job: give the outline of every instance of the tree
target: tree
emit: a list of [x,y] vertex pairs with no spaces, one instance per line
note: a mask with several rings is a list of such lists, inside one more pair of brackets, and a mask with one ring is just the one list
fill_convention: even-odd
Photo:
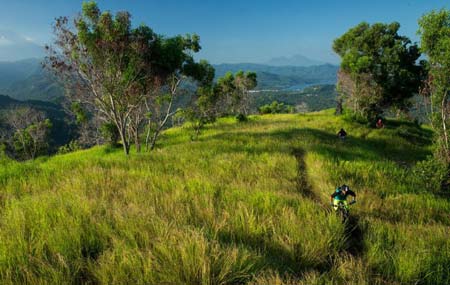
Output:
[[343,99],[346,106],[371,121],[377,116],[382,113],[385,108],[390,107],[401,109],[408,108],[406,100],[418,92],[420,84],[420,76],[422,67],[415,63],[420,55],[417,45],[412,43],[407,37],[398,35],[400,25],[395,22],[388,24],[377,23],[372,25],[364,22],[356,26],[334,41],[333,49],[342,59],[338,79],[338,91]]
[[92,106],[76,101],[70,103],[69,108],[66,108],[68,114],[72,115],[75,122],[76,127],[77,135],[76,143],[79,148],[87,148],[99,143],[102,142],[99,132],[102,120],[95,114],[95,110]]
[[[161,132],[171,117],[182,109],[174,109],[174,103],[176,99],[180,94],[180,86],[184,83],[191,79],[199,81],[206,80],[203,73],[199,71],[206,62],[196,63],[193,58],[193,53],[200,51],[199,38],[197,35],[178,36],[171,38],[162,38],[158,46],[157,53],[156,71],[155,84],[156,88],[153,89],[150,96],[146,98],[145,104],[146,110],[146,116],[142,117],[146,119],[147,132],[146,137],[146,149],[154,149],[157,140]],[[183,89],[184,93],[190,92]]]
[[196,139],[200,133],[205,124],[212,123],[214,122],[219,114],[217,105],[220,95],[216,86],[213,82],[215,70],[207,61],[203,60],[196,65],[190,65],[186,71],[194,78],[197,78],[198,87],[192,101],[190,106],[184,110],[184,114],[192,124],[194,131],[194,135],[191,139]]
[[116,126],[122,142],[125,154],[129,153],[130,145],[127,130],[131,113],[142,104],[146,94],[144,89],[150,82],[151,54],[150,52],[158,36],[147,26],[131,27],[130,14],[126,12],[118,12],[114,18],[109,11],[101,12],[95,2],[83,2],[81,15],[74,22],[74,30],[69,25],[68,18],[64,17],[58,18],[54,27],[56,36],[55,47],[47,47],[49,54],[47,58],[48,65],[59,75],[64,77],[64,82],[70,85],[70,91],[69,95],[81,102],[93,105],[101,114],[105,121],[113,122]]
[[248,115],[250,111],[250,100],[249,91],[253,89],[257,86],[257,77],[256,73],[252,72],[247,72],[239,71],[234,75],[230,72],[227,73],[222,77],[218,79],[217,84],[219,91],[223,94],[222,98],[226,101],[222,104],[227,108],[229,113],[236,115],[243,115],[244,117]]
[[76,19],[73,28],[69,26],[67,17],[58,18],[55,25],[56,42],[54,47],[49,47],[48,65],[60,75],[64,75],[64,82],[69,83],[72,97],[84,104],[88,103],[96,108],[105,122],[111,122],[116,125],[125,153],[129,153],[131,139],[135,141],[136,147],[140,151],[140,133],[145,125],[152,125],[147,136],[152,148],[168,119],[174,114],[173,101],[178,92],[178,88],[182,80],[186,78],[184,71],[185,65],[194,64],[192,53],[200,51],[199,39],[197,35],[176,36],[168,38],[154,33],[149,27],[143,25],[132,29],[129,12],[119,12],[113,17],[110,12],[100,12],[95,2],[83,3],[81,16]]
[[432,126],[438,136],[437,143],[437,157],[449,165],[450,157],[449,139],[450,135],[449,128],[450,118],[449,114],[450,110],[449,98],[450,92],[450,11],[445,9],[438,11],[433,11],[423,16],[419,21],[419,29],[418,33],[421,37],[421,50],[428,56],[428,75],[425,86],[422,90],[422,94],[430,98],[430,118]]
[[49,132],[52,126],[50,120],[45,117],[45,114],[29,107],[18,108],[10,110],[6,115],[7,124],[12,131],[13,135],[10,143],[13,147],[18,158],[25,159],[34,159],[39,154],[45,151],[48,147],[48,138]]

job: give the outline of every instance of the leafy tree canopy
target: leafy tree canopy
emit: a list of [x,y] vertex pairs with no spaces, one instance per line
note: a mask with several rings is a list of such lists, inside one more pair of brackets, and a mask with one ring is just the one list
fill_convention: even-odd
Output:
[[412,44],[407,37],[397,34],[401,24],[395,22],[388,24],[378,23],[371,25],[364,21],[334,41],[333,46],[333,50],[342,58],[341,71],[350,75],[354,83],[358,83],[358,81],[371,81],[370,84],[365,84],[366,88],[373,88],[375,84],[379,90],[379,94],[371,95],[377,100],[371,102],[373,108],[385,108],[391,106],[399,107],[400,108],[405,107],[405,99],[410,98],[413,94],[417,92],[420,84],[420,75],[421,67],[416,64],[420,54],[417,44]]

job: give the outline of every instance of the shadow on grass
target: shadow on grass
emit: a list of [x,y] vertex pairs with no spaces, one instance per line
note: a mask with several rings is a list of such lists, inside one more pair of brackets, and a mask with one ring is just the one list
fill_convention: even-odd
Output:
[[308,180],[306,167],[305,158],[304,157],[306,153],[304,149],[300,148],[295,148],[292,150],[292,154],[295,158],[297,162],[297,166],[296,187],[298,192],[302,195],[312,200],[318,204],[325,209],[328,207],[322,203],[320,198],[312,189],[312,187]]
[[[424,149],[422,143],[417,143],[413,140],[403,144],[390,143],[388,139],[349,137],[345,142],[341,142],[333,133],[321,130],[309,128],[296,128],[269,132],[229,133],[222,133],[210,136],[198,138],[200,139],[191,145],[194,148],[204,148],[203,143],[218,142],[207,147],[218,148],[216,153],[222,153],[243,152],[251,154],[258,154],[270,152],[288,152],[292,150],[293,143],[297,146],[303,145],[306,150],[310,152],[314,152],[324,156],[332,160],[341,160],[354,161],[358,160],[373,161],[379,161],[383,159],[395,162],[400,165],[411,164],[424,159],[432,153],[428,150]],[[430,141],[423,137],[428,130],[417,130],[422,132],[420,137],[428,144]],[[255,144],[245,144],[248,142],[255,142]],[[167,146],[171,144],[164,144]]]
[[291,250],[272,240],[268,237],[225,231],[221,231],[218,235],[218,240],[220,244],[225,246],[234,245],[240,245],[255,251],[262,257],[262,265],[265,269],[269,269],[277,272],[281,275],[288,273],[296,277],[301,277],[303,273],[312,270],[316,270],[322,273],[330,272],[332,265],[329,259],[320,261],[305,258],[300,251],[298,246]]
[[354,257],[359,257],[363,256],[364,250],[364,230],[361,226],[359,222],[359,217],[352,215],[351,214],[348,220],[345,225],[345,232],[347,239],[346,247],[346,251]]

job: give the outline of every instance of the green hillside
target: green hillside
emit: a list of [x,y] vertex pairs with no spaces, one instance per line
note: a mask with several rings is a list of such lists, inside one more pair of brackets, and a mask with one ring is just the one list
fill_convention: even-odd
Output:
[[[413,124],[390,121],[384,129],[369,129],[334,116],[331,110],[322,113],[254,116],[246,123],[236,123],[234,119],[223,119],[203,132],[197,141],[190,141],[191,130],[187,127],[168,129],[154,152],[125,157],[120,149],[97,147],[89,150],[22,163],[2,159],[0,171],[0,284],[365,284],[450,284],[449,200],[425,187],[413,165],[431,153],[430,130]],[[358,194],[358,203],[352,207],[352,220],[343,225],[329,208],[329,196],[336,186],[347,183]],[[343,126],[350,135],[346,142],[338,141],[334,135]]]

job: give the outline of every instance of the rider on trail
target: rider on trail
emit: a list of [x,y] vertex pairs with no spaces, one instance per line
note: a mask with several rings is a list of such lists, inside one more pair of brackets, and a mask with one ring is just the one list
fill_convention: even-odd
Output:
[[342,141],[344,141],[347,135],[346,131],[342,128],[341,128],[339,132],[338,131],[337,135]]
[[346,209],[348,209],[348,204],[346,200],[349,195],[353,197],[353,201],[349,204],[352,204],[356,202],[356,194],[345,184],[341,186],[336,188],[335,192],[330,196],[332,207],[333,205],[334,210],[337,210],[338,208],[339,203],[343,203]]

